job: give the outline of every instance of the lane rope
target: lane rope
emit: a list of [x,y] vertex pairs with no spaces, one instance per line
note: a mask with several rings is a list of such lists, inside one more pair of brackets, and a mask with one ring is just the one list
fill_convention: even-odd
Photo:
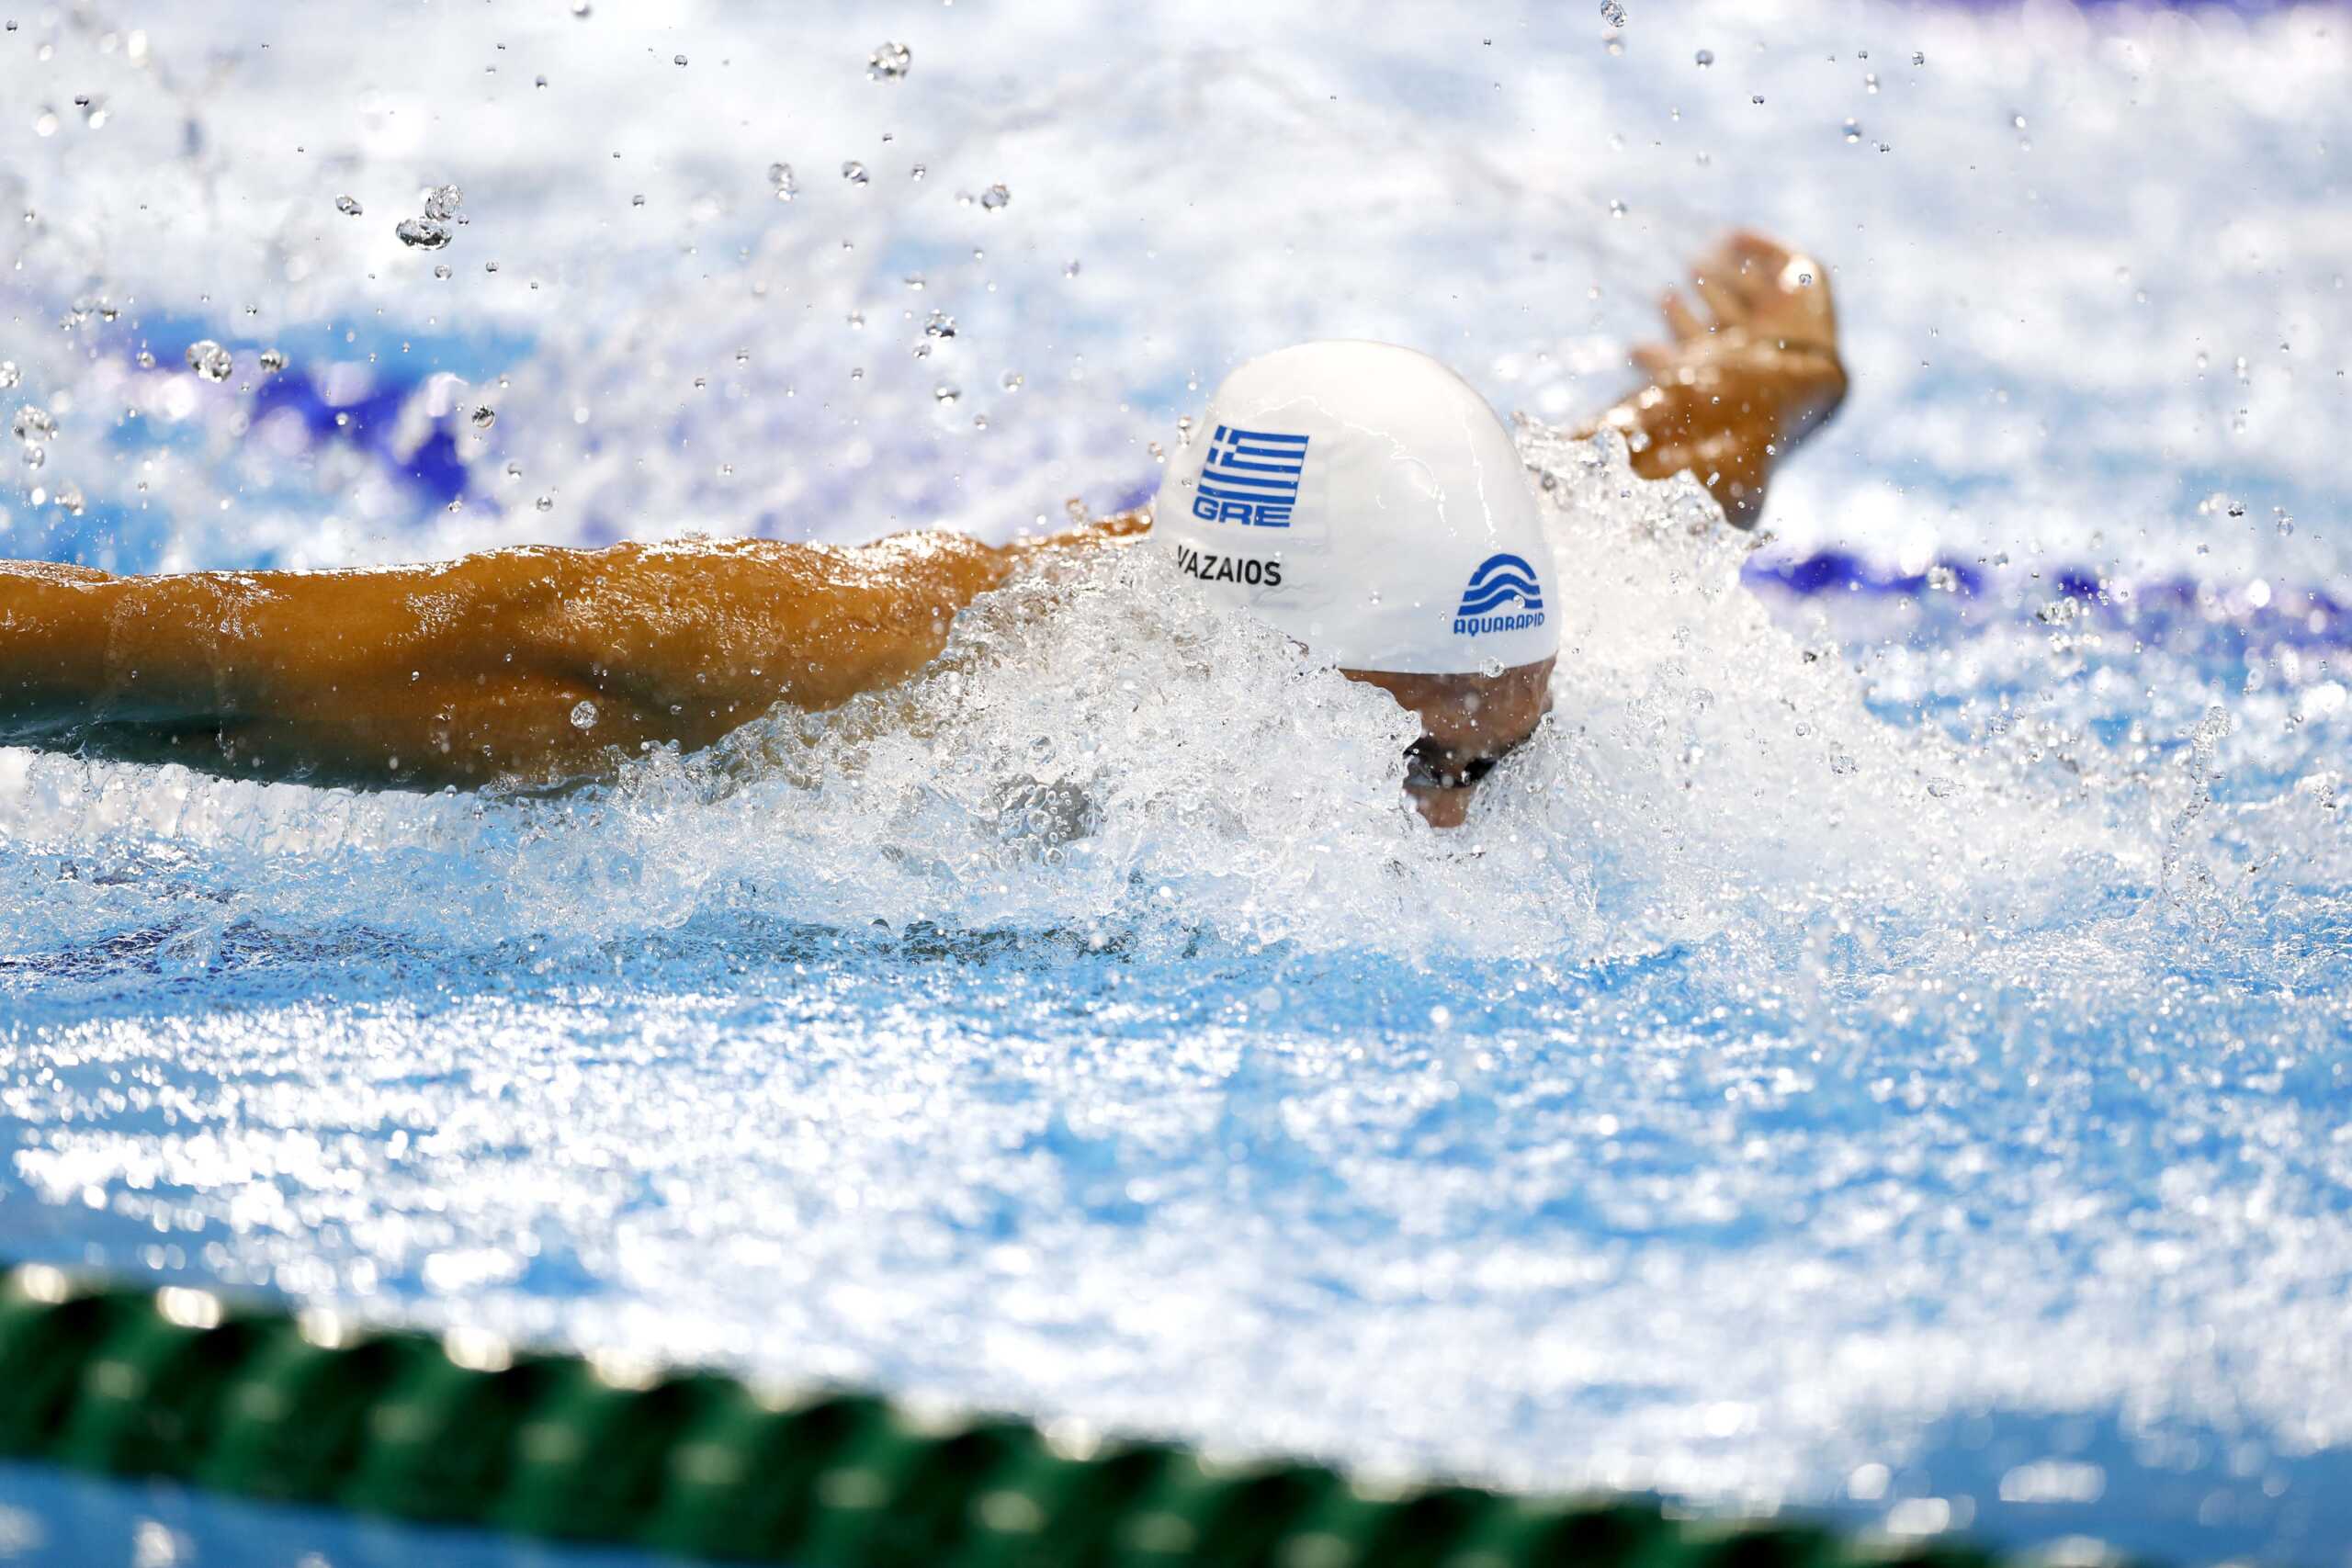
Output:
[[1214,1460],[1176,1443],[1076,1438],[1006,1416],[921,1414],[874,1393],[830,1386],[782,1392],[718,1373],[513,1348],[492,1335],[362,1326],[332,1314],[182,1287],[145,1290],[34,1263],[0,1274],[0,1456],[125,1478],[164,1477],[252,1499],[319,1506],[550,1540],[628,1546],[704,1559],[790,1562],[801,1568],[1988,1568],[1995,1559],[1963,1543],[1874,1540],[1792,1520],[1739,1521],[1682,1518],[1645,1496],[1521,1496],[1463,1484],[1378,1484],[1306,1461]]

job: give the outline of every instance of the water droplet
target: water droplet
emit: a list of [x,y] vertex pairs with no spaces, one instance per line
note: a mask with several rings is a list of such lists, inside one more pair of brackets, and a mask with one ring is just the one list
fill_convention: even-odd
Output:
[[54,135],[60,122],[57,115],[53,110],[45,109],[34,119],[34,126],[37,135],[45,138]]
[[893,81],[901,79],[910,71],[911,52],[908,47],[900,43],[887,41],[876,47],[869,57],[868,71],[869,79],[879,81]]
[[1927,57],[1923,51],[1914,51],[1911,57],[1911,62],[1916,67],[1925,66]]
[[289,362],[288,356],[282,350],[273,347],[262,351],[257,357],[257,367],[265,374],[276,374],[284,370]]
[[19,385],[21,380],[21,372],[14,361],[0,360],[0,389],[12,389]]
[[1612,28],[1623,28],[1627,22],[1626,13],[1620,0],[1602,0],[1599,9],[1604,20]]
[[961,395],[960,389],[951,385],[943,383],[935,387],[933,395],[936,401],[943,404],[951,404],[959,400]]
[[868,183],[869,175],[866,166],[861,162],[855,160],[844,161],[842,166],[842,176],[849,183],[854,186],[864,186]]
[[362,205],[354,197],[346,194],[337,197],[334,204],[338,211],[347,216],[356,217],[362,214],[363,210]]
[[1751,104],[1761,107],[1767,101],[1763,95],[1751,95]]
[[993,211],[1001,209],[1010,203],[1011,198],[1009,189],[1001,183],[990,185],[980,197],[980,206],[987,210]]
[[779,162],[769,164],[767,174],[768,179],[774,190],[775,199],[783,202],[794,200],[797,188],[792,167],[787,163]]
[[1861,139],[1862,132],[1859,125],[1855,120],[1849,118],[1843,124],[1843,141],[1849,144],[1858,143]]
[[452,183],[429,188],[424,194],[423,203],[424,215],[431,219],[445,220],[455,220],[462,204],[463,198],[461,189]]
[[1864,82],[1866,92],[1872,95],[1878,94],[1880,90],[1879,80],[1875,73],[1865,74]]
[[1609,204],[1609,209],[1611,217],[1620,218],[1625,216],[1627,209],[1626,204],[1621,199],[1612,198]]
[[152,352],[142,349],[135,356],[135,362],[141,369],[152,369],[155,367],[156,361]]
[[735,352],[735,362],[740,366],[747,366],[751,360],[751,355],[748,347],[739,347]]
[[436,264],[433,269],[433,276],[437,279],[446,280],[450,278],[453,275],[452,267],[446,264]]
[[46,463],[46,450],[44,446],[34,444],[28,444],[24,447],[22,457],[26,467],[38,469]]
[[449,226],[436,218],[424,217],[404,219],[396,225],[394,233],[404,244],[415,249],[436,250],[447,246],[450,242],[452,235]]
[[927,176],[927,165],[919,163],[912,165],[910,171],[910,179],[920,182]]
[[1023,377],[1020,371],[1008,369],[1001,376],[1000,384],[1004,390],[1012,391],[1020,389],[1025,382]]
[[486,405],[480,405],[473,410],[469,417],[469,422],[476,430],[488,430],[494,424],[496,418],[496,411]]
[[61,486],[54,496],[54,504],[77,516],[83,514],[86,505],[85,494],[77,485],[69,482]]
[[1074,278],[1080,275],[1081,265],[1080,261],[1073,259],[1066,263],[1063,271],[1063,276],[1067,278]]
[[577,18],[585,19],[591,16],[593,10],[591,0],[572,0],[571,14]]
[[953,339],[956,334],[956,325],[953,317],[940,310],[935,310],[931,312],[923,329],[925,336],[933,339]]
[[1858,764],[1852,757],[1844,753],[1833,753],[1828,761],[1832,773],[1841,776],[1849,775],[1857,772]]
[[217,383],[226,380],[234,367],[231,354],[217,342],[206,338],[190,344],[186,351],[185,358],[188,367],[203,378]]
[[593,729],[598,719],[598,711],[594,703],[583,699],[576,704],[571,711],[570,721],[577,728],[584,732]]
[[1696,65],[1702,69],[1711,67],[1714,63],[1715,56],[1712,49],[1702,49],[1697,51],[1694,57]]
[[554,505],[554,500],[552,496],[548,494],[541,494],[535,503],[537,510],[542,513],[551,512]]

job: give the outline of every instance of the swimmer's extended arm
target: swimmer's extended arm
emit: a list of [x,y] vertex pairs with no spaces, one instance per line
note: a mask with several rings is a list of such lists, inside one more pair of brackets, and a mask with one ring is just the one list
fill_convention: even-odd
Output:
[[1026,554],[1136,530],[1130,517],[1112,519],[1048,540],[1001,548],[947,533],[904,535],[853,549],[749,541],[503,550],[438,566],[324,572],[210,572],[124,579],[74,566],[0,563],[0,741],[133,761],[171,761],[232,777],[414,790],[501,783],[549,787],[611,774],[618,755],[667,742],[695,750],[779,703],[817,710],[911,676],[940,651],[957,611],[1005,580]]
[[1638,347],[1632,357],[1653,382],[1608,411],[1593,424],[1625,433],[1636,473],[1657,479],[1688,469],[1707,485],[1734,525],[1754,526],[1775,464],[1835,412],[1846,390],[1846,376],[1838,355],[1836,317],[1826,267],[1763,236],[1741,231],[1727,237],[1693,265],[1691,285],[1713,321],[1703,320],[1675,290],[1668,290],[1662,307],[1673,343]]

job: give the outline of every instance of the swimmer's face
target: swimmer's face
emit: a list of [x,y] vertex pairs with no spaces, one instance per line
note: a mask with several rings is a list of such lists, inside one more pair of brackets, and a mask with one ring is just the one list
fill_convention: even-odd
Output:
[[1437,829],[1460,826],[1485,768],[1529,737],[1550,706],[1549,680],[1555,660],[1547,659],[1489,676],[1479,674],[1403,674],[1342,670],[1342,675],[1382,688],[1421,721],[1422,739],[1415,745],[1406,794],[1427,820]]

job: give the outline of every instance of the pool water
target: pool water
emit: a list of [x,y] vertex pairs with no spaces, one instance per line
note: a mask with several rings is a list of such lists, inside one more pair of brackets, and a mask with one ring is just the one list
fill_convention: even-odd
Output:
[[[330,1300],[377,1315],[816,1378],[1123,1429],[1529,1485],[1633,1487],[2021,1544],[2086,1533],[2176,1560],[2352,1561],[2352,845],[2342,804],[2352,590],[2333,434],[2345,415],[2339,14],[1629,6],[1626,25],[1538,5],[1338,25],[1321,5],[1136,13],[1114,30],[1074,7],[652,8],[598,2],[587,16],[424,13],[352,63],[351,18],[252,8],[144,25],[60,12],[0,35],[0,100],[38,106],[0,174],[25,222],[0,347],[58,429],[0,498],[0,551],[136,570],[413,559],[502,543],[743,532],[842,540],[938,522],[990,535],[1148,494],[1177,424],[1236,357],[1301,335],[1385,335],[1440,353],[1517,410],[1574,599],[1547,728],[1496,773],[1465,830],[1434,835],[1401,809],[1401,716],[1255,626],[1204,612],[1146,549],[1070,565],[977,606],[922,680],[818,719],[765,719],[707,756],[641,758],[616,786],[563,801],[351,795],[0,750],[0,1253]],[[1847,321],[1855,397],[1777,489],[1760,545],[1564,427],[1607,400],[1676,260],[1735,220],[1817,245]],[[0,1474],[0,1548],[82,1558],[371,1561],[344,1526],[176,1496],[126,1505],[114,1489]],[[391,228],[447,180],[469,217],[445,251],[409,251]],[[183,365],[199,336],[236,360],[217,385]],[[883,38],[913,51],[903,79],[868,78]]]

